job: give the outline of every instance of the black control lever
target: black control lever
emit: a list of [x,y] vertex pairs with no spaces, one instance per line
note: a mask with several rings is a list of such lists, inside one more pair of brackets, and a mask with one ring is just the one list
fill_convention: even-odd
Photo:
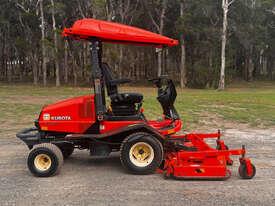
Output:
[[157,78],[153,79],[148,80],[153,83],[157,88],[161,88],[161,79],[160,78]]
[[152,82],[154,84],[159,88],[163,87],[162,86],[162,80],[168,80],[168,75],[163,75],[157,78],[148,79],[148,81]]
[[168,79],[168,75],[161,75],[161,76],[156,78],[148,79],[148,81],[152,81],[164,79]]

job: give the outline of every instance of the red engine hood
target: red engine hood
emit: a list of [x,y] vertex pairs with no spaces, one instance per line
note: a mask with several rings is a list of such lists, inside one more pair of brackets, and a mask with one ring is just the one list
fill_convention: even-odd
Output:
[[85,95],[87,96],[82,96],[69,99],[49,105],[44,107],[41,112],[39,119],[39,123],[41,130],[46,131],[58,132],[69,133],[83,133],[96,121],[95,116],[94,99],[94,95]]
[[103,41],[115,43],[120,43],[142,45],[151,45],[156,47],[169,46],[174,46],[178,45],[178,41],[155,33],[138,28],[117,23],[99,20],[93,19],[82,19],[75,22],[71,28],[65,28],[63,31],[63,36],[67,37],[71,37],[75,39],[88,39],[93,37],[97,37]]

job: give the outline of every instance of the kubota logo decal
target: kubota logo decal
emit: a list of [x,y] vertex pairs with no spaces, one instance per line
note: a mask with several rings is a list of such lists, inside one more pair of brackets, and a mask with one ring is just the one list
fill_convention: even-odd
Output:
[[71,117],[69,116],[51,116],[50,114],[46,113],[44,114],[43,115],[43,120],[47,121],[51,120],[58,121],[67,121],[71,120]]
[[46,113],[44,114],[43,115],[43,120],[48,121],[46,120],[50,120],[50,114]]
[[71,118],[70,116],[52,116],[51,119],[52,120],[58,121],[67,120],[67,121],[72,119]]

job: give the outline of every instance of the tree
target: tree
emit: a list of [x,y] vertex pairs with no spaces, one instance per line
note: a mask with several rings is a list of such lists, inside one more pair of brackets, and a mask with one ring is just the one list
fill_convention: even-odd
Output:
[[[195,88],[215,88],[224,85],[224,78],[231,80],[235,78],[253,81],[258,79],[275,80],[275,29],[274,0],[245,0],[241,1],[223,0],[223,9],[221,9],[221,1],[213,0],[148,0],[144,1],[138,0],[95,0],[91,1],[83,0],[70,1],[62,0],[13,0],[0,3],[0,81],[9,81],[26,82],[32,80],[34,84],[48,84],[53,81],[58,86],[59,82],[63,80],[65,84],[88,84],[90,80],[90,68],[88,43],[66,40],[61,38],[58,30],[70,26],[78,19],[91,17],[135,26],[159,33],[172,38],[180,40],[180,45],[156,54],[154,47],[138,47],[104,44],[104,61],[114,66],[114,70],[118,72],[121,76],[143,81],[151,76],[164,74],[164,72],[179,85]],[[226,18],[230,8],[230,18]]]
[[[167,8],[167,0],[160,0],[160,2],[157,1],[155,5],[152,6],[157,10],[157,15],[153,16],[152,11],[153,10],[149,8],[148,3],[145,3],[149,16],[155,28],[159,34],[163,35],[164,25],[165,15]],[[157,60],[158,58],[157,75],[158,77],[162,75],[162,49],[157,49]],[[158,7],[160,9],[157,9]],[[156,20],[157,19],[159,20]]]
[[221,54],[221,62],[220,77],[218,89],[220,90],[224,90],[225,86],[225,61],[226,61],[225,57],[225,53],[227,38],[227,32],[228,22],[227,17],[229,9],[229,6],[236,0],[230,0],[232,1],[226,0],[222,0],[223,18],[223,26],[221,38],[222,39]]
[[[186,85],[187,80],[186,77],[186,51],[185,46],[184,35],[183,32],[180,36],[181,53],[180,68],[180,84],[181,88],[184,88]],[[182,0],[180,3],[180,17],[183,18],[184,14],[184,3]]]
[[55,68],[56,82],[56,86],[59,87],[60,85],[60,70],[59,63],[58,46],[58,39],[56,27],[55,12],[55,7],[54,0],[51,0],[51,6],[52,6],[51,10],[52,24],[54,39],[54,54]]
[[42,64],[43,80],[43,85],[46,86],[47,84],[47,74],[46,55],[45,34],[45,22],[44,11],[43,0],[40,0],[38,1],[40,10],[41,24],[40,26],[41,30],[41,41],[42,57]]

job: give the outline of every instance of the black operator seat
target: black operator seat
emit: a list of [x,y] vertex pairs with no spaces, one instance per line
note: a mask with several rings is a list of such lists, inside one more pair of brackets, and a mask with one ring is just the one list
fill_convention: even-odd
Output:
[[119,93],[118,90],[118,86],[119,84],[128,83],[132,81],[129,79],[114,79],[114,77],[108,64],[106,63],[102,63],[102,71],[105,83],[107,89],[107,93],[111,100],[112,104],[125,104],[129,105],[130,104],[141,103],[143,99],[143,95],[138,93]]

